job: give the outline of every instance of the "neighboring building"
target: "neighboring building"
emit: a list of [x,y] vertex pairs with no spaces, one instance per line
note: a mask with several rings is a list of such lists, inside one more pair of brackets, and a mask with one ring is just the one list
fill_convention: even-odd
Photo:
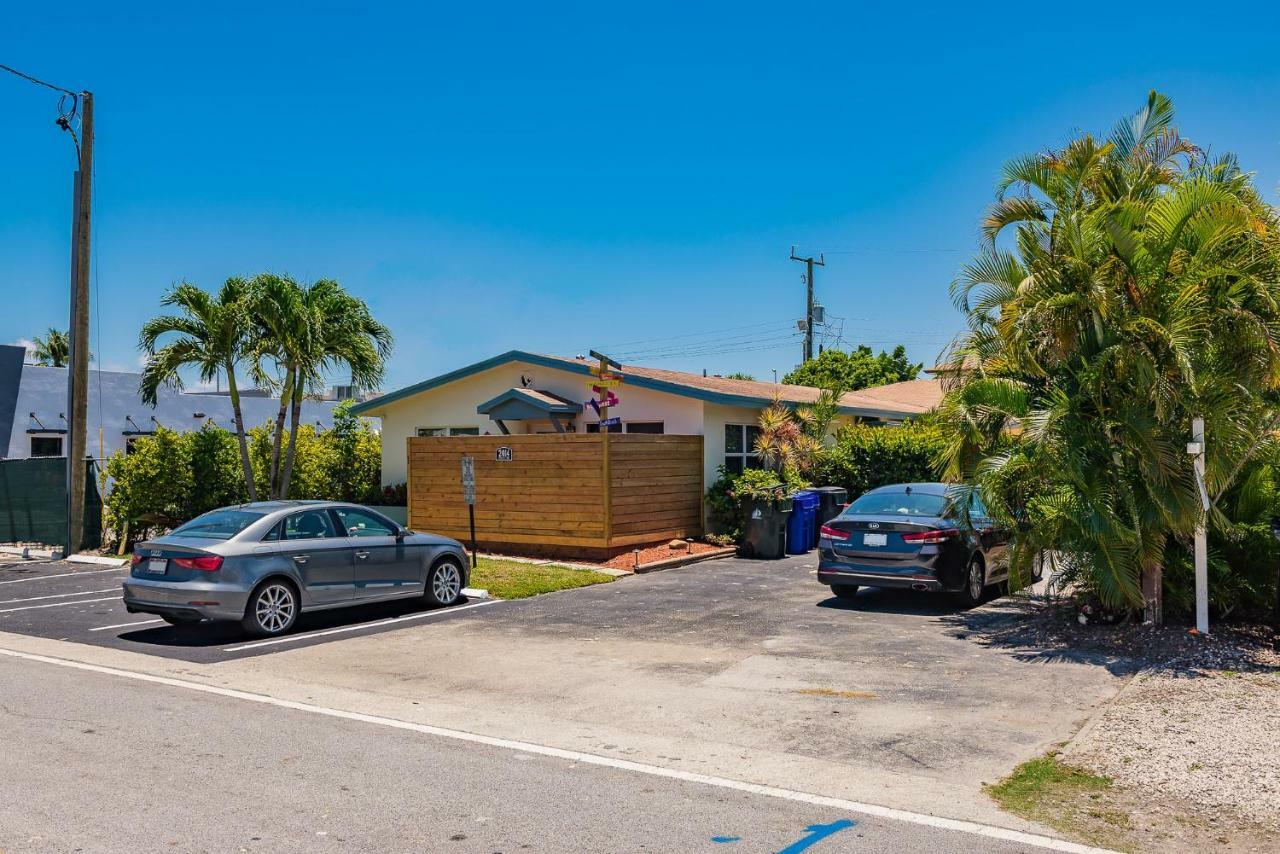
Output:
[[[140,373],[101,371],[91,366],[89,375],[87,456],[97,459],[109,457],[139,437],[153,434],[159,425],[177,431],[196,431],[209,422],[228,430],[235,430],[230,399],[226,392],[178,392],[162,388],[155,409],[142,403],[139,393]],[[0,344],[0,447],[4,458],[59,457],[66,454],[67,369],[23,364],[25,348]],[[241,406],[246,428],[272,422],[278,410],[278,400],[256,391],[242,395]],[[327,429],[332,426],[333,401],[307,400],[302,405],[302,423]]]
[[[382,418],[383,484],[404,483],[407,474],[406,441],[410,436],[451,436],[600,431],[598,417],[590,405],[593,360],[512,351],[375,398],[353,407],[355,414]],[[740,380],[628,365],[622,369],[623,384],[615,390],[620,401],[608,413],[621,419],[618,432],[704,435],[704,483],[712,483],[721,464],[736,472],[754,463],[752,451],[760,412],[776,398],[788,404],[814,403],[820,392],[810,387]],[[936,380],[922,379],[846,393],[841,400],[840,419],[893,424],[933,409],[942,398],[941,384]]]

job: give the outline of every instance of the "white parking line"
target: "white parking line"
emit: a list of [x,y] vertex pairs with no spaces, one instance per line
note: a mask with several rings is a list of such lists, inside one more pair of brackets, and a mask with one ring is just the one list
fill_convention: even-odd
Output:
[[46,595],[42,596],[5,600],[0,600],[0,605],[17,603],[70,597],[112,592],[116,592],[121,588],[108,588],[98,590]]
[[28,610],[61,607],[72,605],[79,605],[98,602],[117,601],[122,601],[122,597],[119,595],[97,599],[82,600],[23,606],[14,608],[0,609],[0,614]]
[[74,576],[82,576],[93,575],[110,572],[122,572],[122,568],[113,568],[111,569],[84,571],[61,573],[43,576],[36,576],[5,580],[0,581],[0,584],[7,584],[38,581],[50,579]]
[[157,618],[121,624],[117,624],[92,628],[88,631],[103,631],[113,629],[130,627],[164,622],[164,620]]
[[191,681],[148,674],[0,648],[0,655],[199,692],[334,718],[354,721],[529,754],[540,755],[583,764],[607,767],[640,774],[864,814],[895,821],[1017,843],[1031,847],[1080,854],[1112,854],[1106,850],[1041,835],[964,820],[947,818],[768,785],[680,770],[628,760],[418,723],[289,700]]
[[306,633],[247,643],[223,648],[223,652],[233,652],[273,645],[296,642],[341,633],[345,633],[402,622],[446,615],[474,608],[496,604],[502,600],[489,600],[456,607],[442,609],[395,617],[377,621]]

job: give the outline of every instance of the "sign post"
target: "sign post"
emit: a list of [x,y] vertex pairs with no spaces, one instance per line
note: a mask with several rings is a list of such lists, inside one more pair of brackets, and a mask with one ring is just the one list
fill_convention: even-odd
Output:
[[477,562],[477,550],[475,520],[475,490],[474,457],[464,455],[461,459],[462,482],[464,500],[468,506],[471,544],[471,567],[475,570]]
[[1205,483],[1205,450],[1204,419],[1196,416],[1192,421],[1192,441],[1187,446],[1188,454],[1192,455],[1194,473],[1200,497],[1202,513],[1199,517],[1194,534],[1195,617],[1197,631],[1202,634],[1207,634],[1209,630],[1208,606],[1207,550],[1207,515],[1211,507]]

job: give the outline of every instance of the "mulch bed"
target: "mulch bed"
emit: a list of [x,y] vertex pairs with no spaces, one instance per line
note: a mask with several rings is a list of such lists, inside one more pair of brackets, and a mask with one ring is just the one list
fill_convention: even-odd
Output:
[[641,566],[673,558],[699,554],[718,550],[722,547],[706,543],[693,541],[680,548],[672,548],[666,543],[637,550],[619,555],[602,564],[610,568],[628,570],[634,570],[637,564]]

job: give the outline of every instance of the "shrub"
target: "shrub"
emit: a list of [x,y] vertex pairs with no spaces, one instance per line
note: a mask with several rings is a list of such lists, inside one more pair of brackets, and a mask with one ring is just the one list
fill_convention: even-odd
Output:
[[[150,530],[170,528],[217,507],[241,503],[247,500],[236,435],[210,424],[198,431],[182,434],[162,427],[152,436],[136,439],[131,453],[117,452],[106,462],[105,475],[111,486],[104,501],[109,528],[119,537],[144,538]],[[297,499],[324,499],[371,503],[383,496],[380,484],[380,435],[341,406],[335,409],[334,429],[325,431],[302,424],[299,431],[289,497]],[[272,440],[268,424],[249,430],[250,457],[260,495],[266,494]]]
[[810,484],[791,469],[781,476],[773,472],[756,469],[746,469],[741,474],[733,475],[722,466],[718,470],[718,478],[706,491],[707,518],[713,533],[726,536],[735,541],[742,538],[746,501],[763,499],[781,502],[794,492]]
[[873,426],[858,424],[843,427],[838,431],[835,444],[822,453],[816,472],[817,484],[845,487],[851,500],[872,488],[895,483],[939,480],[939,472],[935,461],[942,444],[942,436],[936,428],[928,425],[909,422],[900,427]]

